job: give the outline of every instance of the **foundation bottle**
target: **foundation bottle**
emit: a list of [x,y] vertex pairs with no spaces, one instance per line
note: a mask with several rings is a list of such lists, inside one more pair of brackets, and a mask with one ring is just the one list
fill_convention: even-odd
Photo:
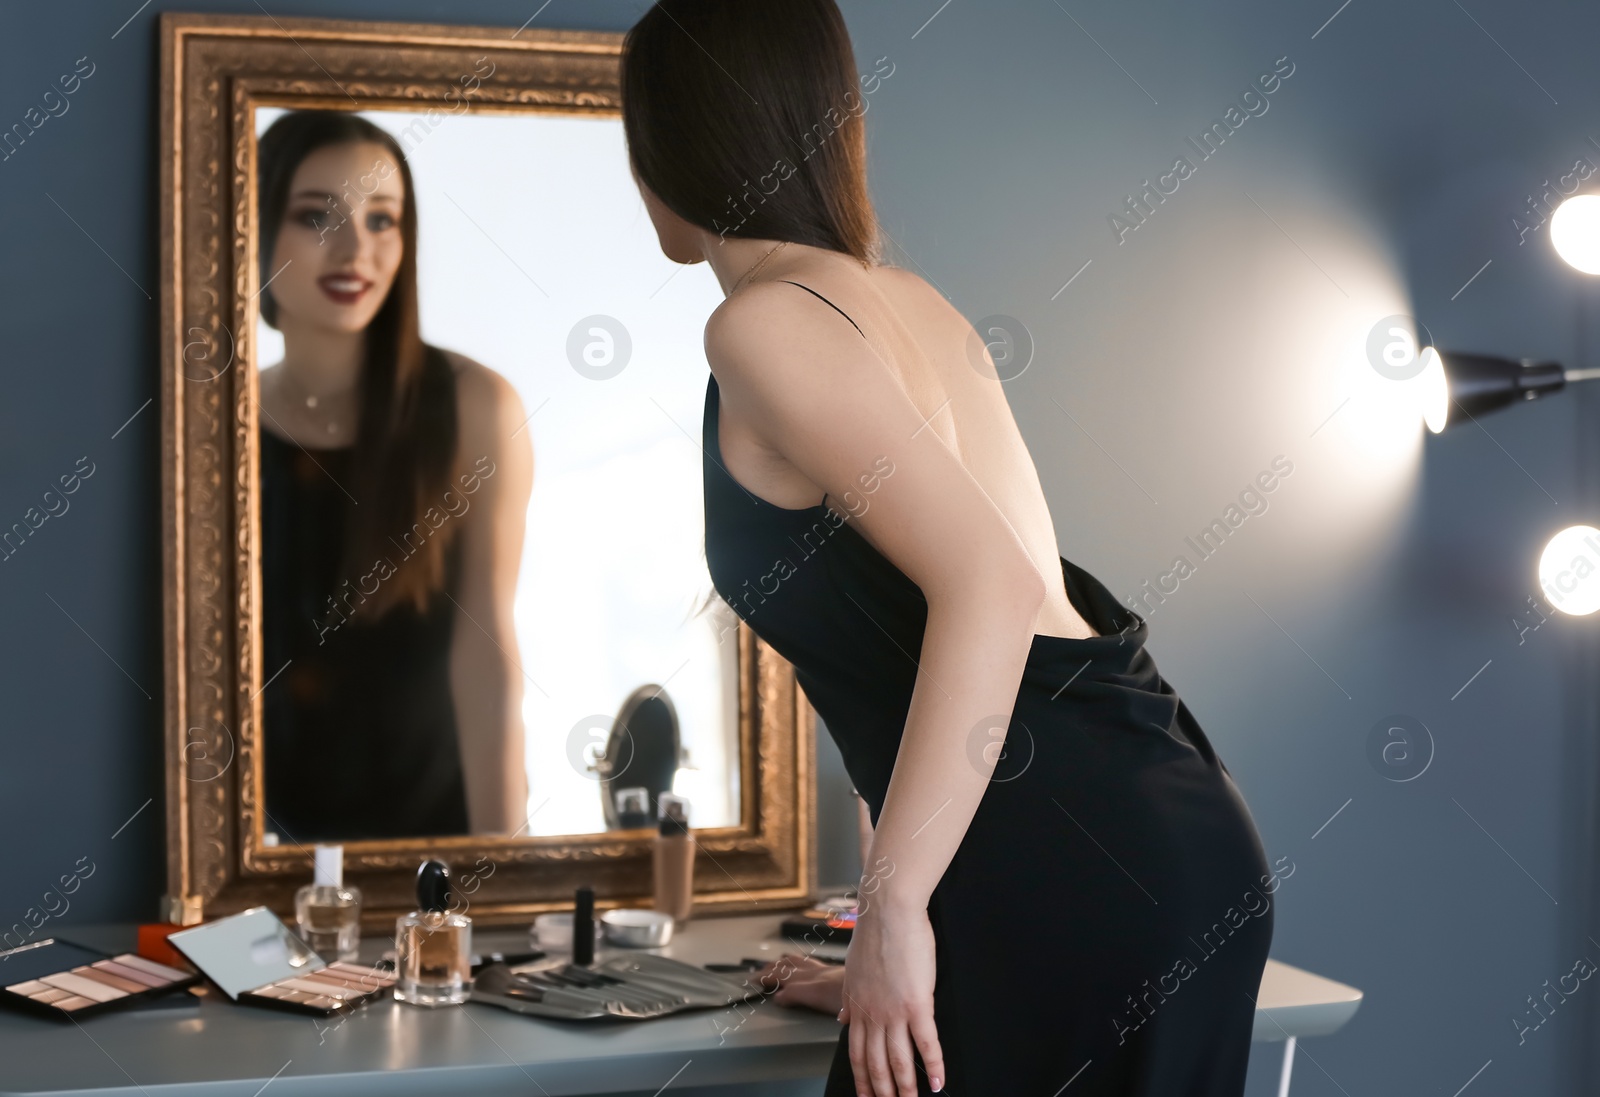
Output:
[[688,801],[671,793],[662,793],[658,799],[660,821],[653,854],[654,886],[654,909],[671,915],[676,922],[685,922],[692,916],[693,902],[694,840],[688,829]]
[[465,1003],[470,990],[471,919],[462,913],[450,913],[449,869],[444,863],[432,859],[421,866],[417,878],[418,909],[396,920],[396,969],[398,978],[393,996],[400,1001],[419,1006],[444,1006]]

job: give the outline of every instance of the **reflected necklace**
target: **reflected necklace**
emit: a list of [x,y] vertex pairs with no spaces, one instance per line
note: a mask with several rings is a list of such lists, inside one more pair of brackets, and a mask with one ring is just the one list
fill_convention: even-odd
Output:
[[[285,384],[293,394],[286,394],[293,403],[303,405],[306,410],[312,413],[311,418],[318,418],[318,410],[321,399],[317,395],[306,391],[294,380],[293,375],[286,372],[282,376]],[[323,423],[325,431],[330,435],[339,433],[342,423],[340,419],[324,419]],[[347,395],[354,396],[353,392]]]
[[752,266],[734,285],[729,291],[730,296],[749,281],[781,250],[790,242],[786,240],[779,243]]

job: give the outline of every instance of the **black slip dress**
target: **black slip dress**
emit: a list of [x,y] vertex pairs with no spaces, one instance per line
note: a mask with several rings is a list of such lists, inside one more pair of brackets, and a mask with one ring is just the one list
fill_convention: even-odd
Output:
[[[1243,1094],[1258,990],[1272,935],[1274,877],[1246,803],[1202,730],[1146,651],[1147,625],[1091,574],[1062,557],[1060,564],[1070,602],[1101,635],[1083,640],[1035,634],[994,776],[928,908],[936,949],[935,1019],[946,1064],[945,1094],[960,1097],[1231,1097]],[[798,682],[827,727],[875,824],[883,804],[913,690],[928,606],[919,588],[826,502],[795,510],[764,501],[738,484],[723,464],[718,434],[718,386],[708,381],[703,427],[706,557],[714,587],[744,621],[794,666]],[[826,1089],[826,1097],[854,1097],[847,1026],[843,1026]],[[919,1093],[933,1092],[917,1055]]]
[[[447,548],[445,588],[434,592],[424,613],[404,604],[371,621],[349,613],[383,572],[345,573],[345,533],[353,500],[346,494],[354,449],[318,450],[314,456],[263,428],[260,437],[263,636],[263,722],[266,825],[285,845],[467,834],[469,822],[449,666],[460,565],[458,536]],[[419,546],[413,541],[397,541],[388,562],[398,569]],[[455,532],[422,525],[433,537]]]

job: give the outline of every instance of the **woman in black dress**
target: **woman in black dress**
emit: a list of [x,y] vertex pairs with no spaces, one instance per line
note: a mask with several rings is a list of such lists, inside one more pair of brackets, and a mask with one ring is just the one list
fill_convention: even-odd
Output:
[[532,478],[532,453],[520,400],[505,378],[467,357],[423,342],[419,328],[416,201],[407,159],[393,135],[348,111],[291,111],[274,120],[258,141],[262,318],[284,334],[285,356],[259,373],[259,412],[266,828],[286,843],[519,831],[527,813],[519,666],[511,612]]
[[938,1091],[970,1095],[1238,1095],[1243,1089],[1257,991],[1270,940],[1272,877],[1248,809],[1204,733],[1145,651],[1146,625],[1090,574],[1060,556],[1044,495],[988,353],[968,322],[919,276],[876,262],[875,223],[865,183],[864,89],[834,0],[667,0],[652,7],[625,39],[622,106],[633,172],[668,258],[710,263],[727,295],[705,327],[710,377],[704,419],[706,558],[714,586],[746,623],[790,661],[869,808],[874,829],[843,986],[845,1024],[826,1093],[900,1097]]

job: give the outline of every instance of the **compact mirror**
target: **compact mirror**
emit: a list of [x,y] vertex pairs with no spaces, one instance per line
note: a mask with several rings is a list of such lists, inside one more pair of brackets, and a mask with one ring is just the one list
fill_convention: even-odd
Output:
[[326,964],[266,907],[257,907],[211,923],[172,934],[168,941],[234,1000],[244,993],[299,974],[320,970]]

